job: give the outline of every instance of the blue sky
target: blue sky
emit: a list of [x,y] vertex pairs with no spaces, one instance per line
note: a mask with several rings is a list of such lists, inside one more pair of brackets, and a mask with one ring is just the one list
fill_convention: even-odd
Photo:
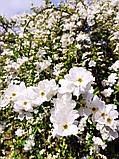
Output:
[[[33,2],[34,6],[37,6],[43,4],[43,0],[1,0],[0,3],[0,15],[3,15],[7,17],[8,18],[15,15],[16,14],[21,14],[21,13],[30,11],[31,2],[32,4]],[[50,0],[55,4],[56,4],[60,2],[60,0]]]

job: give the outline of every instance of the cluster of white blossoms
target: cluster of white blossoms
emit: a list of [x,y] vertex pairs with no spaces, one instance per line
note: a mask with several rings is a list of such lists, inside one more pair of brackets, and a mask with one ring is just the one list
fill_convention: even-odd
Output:
[[[59,87],[58,92],[57,99],[53,100],[54,106],[54,107],[51,111],[51,123],[52,121],[54,127],[53,134],[53,135],[57,135],[64,136],[75,134],[75,135],[80,131],[84,131],[84,127],[86,126],[86,121],[89,116],[93,117],[92,118],[92,121],[97,123],[97,129],[100,130],[103,139],[110,140],[111,140],[118,137],[117,128],[117,120],[114,120],[118,118],[118,113],[116,110],[116,106],[112,104],[108,105],[104,104],[106,103],[100,99],[97,95],[93,95],[93,90],[91,86],[92,82],[93,83],[94,79],[91,73],[84,68],[80,67],[74,67],[69,70],[69,74],[65,75],[64,78],[59,81],[59,85],[60,83],[61,87]],[[73,100],[72,99],[72,95],[75,95],[79,100],[79,96],[82,95],[83,99],[77,102]],[[78,110],[74,110],[75,106],[79,103],[80,104],[80,108]],[[79,122],[75,120],[80,116],[82,118]],[[102,129],[104,131],[105,129],[105,133],[102,133]]]
[[25,115],[27,120],[28,119],[32,118],[31,112],[33,112],[33,107],[41,104],[46,101],[50,101],[53,95],[55,95],[57,92],[58,87],[53,79],[49,81],[49,80],[45,79],[47,80],[40,81],[38,85],[38,86],[33,87],[35,86],[26,87],[24,82],[21,82],[20,85],[16,85],[11,83],[6,90],[5,90],[3,99],[1,99],[0,104],[1,107],[3,107],[7,104],[11,104],[13,106],[14,110],[14,111],[19,113],[18,118],[21,120],[25,119],[24,118]]
[[[24,58],[17,58],[17,62],[13,62],[15,61],[9,59],[8,57],[5,62],[6,66],[4,66],[4,68],[7,72],[11,72],[9,71],[13,72],[13,70],[17,72],[21,65],[29,60],[28,59],[27,57],[22,57]],[[5,50],[9,53],[11,51],[7,50]],[[4,52],[1,54],[4,55]],[[13,52],[12,53],[13,55]],[[7,55],[8,55],[8,54],[7,53]]]
[[109,69],[110,71],[114,71],[114,73],[112,72],[111,73],[108,77],[106,81],[106,79],[102,81],[103,88],[104,87],[109,87],[107,88],[106,88],[102,91],[100,92],[106,97],[110,97],[114,91],[113,87],[115,86],[113,85],[117,85],[118,86],[119,77],[117,76],[119,76],[118,72],[119,66],[119,60],[117,60],[114,64],[113,63],[111,67],[109,67]]
[[[54,128],[52,133],[54,137],[56,136],[60,136],[77,135],[79,131],[84,131],[84,127],[86,126],[86,121],[90,115],[91,119],[92,117],[92,121],[97,123],[96,129],[99,130],[104,140],[110,140],[114,139],[118,137],[117,128],[117,123],[118,113],[114,104],[108,104],[108,105],[97,96],[93,94],[93,90],[92,85],[94,81],[94,77],[93,77],[91,72],[82,67],[74,67],[69,70],[69,74],[65,75],[64,79],[60,79],[59,82],[60,86],[57,85],[54,79],[50,80],[44,80],[39,82],[37,86],[26,87],[24,82],[21,82],[20,85],[10,84],[4,93],[3,99],[1,99],[0,104],[1,107],[5,107],[5,105],[10,104],[13,106],[14,111],[19,113],[18,118],[23,121],[25,115],[27,119],[33,118],[31,112],[34,112],[34,107],[42,104],[46,101],[50,101],[54,104],[54,108],[51,109],[51,115],[50,120]],[[77,104],[80,106],[77,111],[75,108]],[[76,96],[76,100],[71,99],[74,96]],[[51,98],[55,95],[57,95],[57,98]],[[81,117],[81,120],[75,120],[79,118],[77,117]],[[82,96],[82,99],[78,98]]]

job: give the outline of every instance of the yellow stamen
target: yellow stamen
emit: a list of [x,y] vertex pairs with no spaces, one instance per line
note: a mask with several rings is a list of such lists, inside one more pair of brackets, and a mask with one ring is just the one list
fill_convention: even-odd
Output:
[[92,106],[91,111],[92,109],[92,113],[94,113],[99,109],[95,106]]
[[41,91],[41,96],[44,96],[45,95],[44,91]]
[[106,114],[104,113],[102,113],[101,116],[103,118],[105,118]]
[[107,118],[107,122],[110,123],[111,123],[112,119],[111,121],[111,118]]
[[68,129],[68,125],[66,124],[64,124],[63,127],[63,129]]
[[16,96],[16,93],[12,93],[12,96]]
[[22,103],[26,106],[27,104],[27,102]]
[[82,78],[78,78],[77,81],[81,83],[83,81]]

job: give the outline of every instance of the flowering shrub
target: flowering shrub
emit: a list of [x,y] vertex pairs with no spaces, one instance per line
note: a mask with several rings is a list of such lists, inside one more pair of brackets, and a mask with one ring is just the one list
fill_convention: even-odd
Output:
[[40,7],[32,7],[33,13],[25,13],[22,15],[11,17],[10,21],[4,17],[0,17],[0,69],[0,134],[1,138],[0,145],[0,158],[8,159],[9,158],[22,159],[20,158],[59,159],[78,159],[94,159],[119,158],[116,148],[119,127],[118,120],[118,107],[119,103],[118,99],[119,91],[119,34],[118,30],[119,26],[119,0],[112,0],[92,1],[92,3],[85,1],[78,1],[78,0],[61,3],[56,7],[50,2],[46,0],[44,6]]

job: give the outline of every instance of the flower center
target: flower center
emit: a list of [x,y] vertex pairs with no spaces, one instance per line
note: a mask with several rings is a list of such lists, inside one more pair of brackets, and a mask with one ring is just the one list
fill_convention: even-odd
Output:
[[107,122],[110,123],[111,123],[112,119],[111,118],[107,118]]
[[87,108],[86,102],[87,101],[83,100],[82,99],[81,108]]
[[12,93],[13,98],[15,95],[16,97],[16,93]]
[[104,113],[102,113],[101,116],[103,118],[105,118],[106,114]]
[[27,104],[26,100],[23,104],[26,106]]
[[83,81],[82,78],[78,78],[77,81],[80,83]]
[[41,96],[44,96],[45,95],[44,91],[41,91]]
[[66,124],[64,124],[63,127],[63,129],[66,129],[64,130],[68,129],[68,125]]
[[95,106],[92,106],[91,111],[92,109],[92,113],[94,113],[99,109]]

